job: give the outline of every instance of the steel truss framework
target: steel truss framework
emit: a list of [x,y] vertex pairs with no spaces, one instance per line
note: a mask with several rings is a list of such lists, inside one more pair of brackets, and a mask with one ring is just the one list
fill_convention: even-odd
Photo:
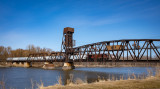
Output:
[[[131,40],[120,40],[108,41],[95,43],[82,46],[74,48],[74,53],[75,51],[76,55],[74,55],[78,60],[79,61],[83,61],[84,58],[84,55],[94,55],[92,60],[89,60],[88,57],[84,61],[129,61],[127,60],[135,61],[139,61],[144,60],[148,61],[155,60],[159,60],[160,62],[160,53],[158,49],[159,47],[160,46],[155,46],[155,42],[157,43],[158,41],[158,45],[160,45],[160,40],[158,39],[133,39]],[[101,54],[109,56],[107,58],[101,57],[102,58],[98,60],[95,55],[99,55]],[[119,47],[115,49],[109,49],[109,47],[113,47],[115,46],[118,45]],[[156,57],[152,58],[152,55],[156,55]]]
[[[70,61],[81,62],[104,62],[111,61],[115,62],[122,61],[134,61],[132,62],[141,61],[156,61],[160,62],[160,50],[159,52],[160,44],[160,39],[129,39],[125,40],[119,40],[107,41],[90,44],[77,47],[73,48],[72,47],[68,53],[69,54],[68,56]],[[35,58],[40,57],[44,58],[38,61],[45,61],[58,62],[64,62],[65,60],[65,52],[52,52],[54,53],[44,55],[43,53],[38,55],[32,54],[29,55],[28,60],[37,61],[39,60],[35,60]],[[48,56],[48,58],[45,57]],[[91,56],[93,57],[88,57]]]

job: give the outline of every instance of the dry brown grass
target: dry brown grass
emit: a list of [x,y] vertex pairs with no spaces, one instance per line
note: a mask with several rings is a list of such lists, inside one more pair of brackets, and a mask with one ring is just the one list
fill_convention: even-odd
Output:
[[1,81],[0,82],[0,89],[6,89],[5,84],[4,76],[3,76]]
[[5,86],[5,82],[1,81],[0,82],[0,89],[6,89]]
[[140,80],[123,80],[109,81],[97,82],[89,84],[78,84],[78,85],[76,84],[64,86],[60,85],[58,86],[54,86],[42,87],[39,89],[76,89],[74,88],[79,89],[160,89],[160,79],[154,77],[152,78]]
[[[135,74],[131,74],[127,80],[124,80],[122,75],[120,78],[120,80],[115,80],[117,79],[113,76],[109,76],[112,77],[108,80],[107,81],[98,77],[98,81],[93,83],[88,84],[88,83],[85,82],[78,78],[74,84],[73,81],[74,80],[67,80],[69,81],[67,85],[64,86],[64,85],[57,84],[52,86],[44,87],[39,87],[39,89],[76,89],[74,88],[79,89],[160,89],[160,67],[157,67],[156,70],[156,74],[157,75],[153,76],[153,72],[150,70],[148,70],[148,75],[145,79],[144,76],[140,76],[136,77]],[[73,75],[72,76],[73,78]]]

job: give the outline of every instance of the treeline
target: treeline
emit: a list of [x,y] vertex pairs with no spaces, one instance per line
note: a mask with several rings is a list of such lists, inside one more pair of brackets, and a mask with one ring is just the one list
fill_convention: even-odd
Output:
[[10,56],[11,52],[11,47],[6,47],[0,46],[0,61],[6,60],[6,58]]
[[29,45],[28,45],[26,49],[19,49],[21,48],[14,50],[11,49],[13,48],[9,47],[0,46],[0,61],[3,61],[7,59],[5,58],[12,57],[26,57],[30,54],[37,53],[48,53],[49,54],[53,51],[51,49],[47,48],[40,48],[39,46]]

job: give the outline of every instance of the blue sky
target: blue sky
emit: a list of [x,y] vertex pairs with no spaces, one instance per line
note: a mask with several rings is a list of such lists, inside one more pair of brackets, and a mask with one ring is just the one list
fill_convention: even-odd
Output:
[[63,32],[63,28],[67,27],[71,27],[75,28],[74,38],[76,41],[76,46],[79,46],[87,44],[92,43],[103,41],[113,40],[126,39],[160,39],[160,0],[0,0],[0,46],[10,46],[14,49],[21,48],[26,49],[27,45],[31,44],[42,47],[50,48],[56,51],[59,51],[61,46],[62,36]]

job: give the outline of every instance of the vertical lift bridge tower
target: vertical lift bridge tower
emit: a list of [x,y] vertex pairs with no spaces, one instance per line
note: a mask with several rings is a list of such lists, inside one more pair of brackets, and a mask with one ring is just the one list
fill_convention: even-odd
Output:
[[74,64],[73,63],[70,59],[71,55],[73,55],[74,51],[73,47],[75,43],[74,44],[75,41],[73,39],[74,28],[66,27],[65,29],[64,27],[62,42],[61,51],[64,52],[65,52],[65,62],[63,68],[64,69],[73,69],[74,68]]

